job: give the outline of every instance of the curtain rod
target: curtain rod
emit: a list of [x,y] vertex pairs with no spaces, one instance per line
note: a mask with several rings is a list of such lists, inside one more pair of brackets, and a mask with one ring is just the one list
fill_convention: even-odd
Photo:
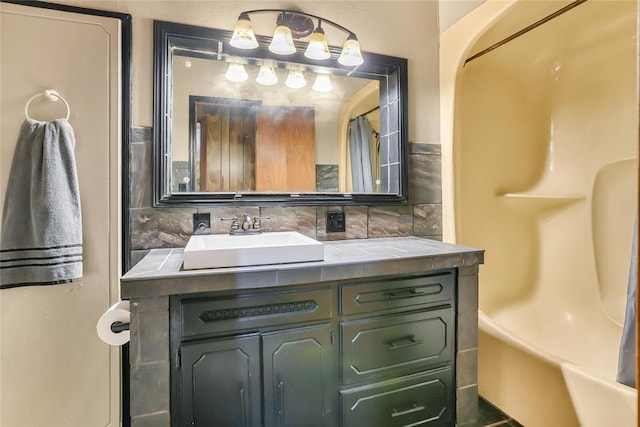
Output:
[[539,26],[561,15],[579,5],[586,2],[588,0],[577,0],[545,17],[517,32],[494,44],[483,50],[466,59],[463,66],[469,62],[492,51],[497,48],[521,36]]
[[371,113],[375,111],[380,109],[380,107],[379,105],[371,109],[364,113],[358,115],[354,118],[366,116]]

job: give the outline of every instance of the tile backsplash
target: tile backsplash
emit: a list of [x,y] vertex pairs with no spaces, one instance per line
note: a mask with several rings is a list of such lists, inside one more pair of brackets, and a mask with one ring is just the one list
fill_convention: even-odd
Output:
[[[212,233],[225,233],[229,228],[229,224],[216,219],[235,216],[239,209],[252,216],[271,217],[261,225],[265,231],[277,231],[294,230],[320,240],[363,239],[377,237],[406,236],[412,235],[441,240],[442,219],[441,174],[441,152],[439,144],[409,143],[409,205],[350,206],[260,206],[239,208],[234,206],[214,207],[194,207],[180,208],[172,207],[152,208],[152,171],[153,167],[152,144],[152,127],[132,127],[129,151],[130,192],[129,196],[131,265],[140,260],[151,248],[183,247],[192,233],[192,214],[196,212],[210,212],[212,221]],[[326,211],[345,211],[346,232],[326,233]]]

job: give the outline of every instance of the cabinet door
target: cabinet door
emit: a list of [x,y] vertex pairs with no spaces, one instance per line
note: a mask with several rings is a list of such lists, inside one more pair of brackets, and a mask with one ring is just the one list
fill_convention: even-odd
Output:
[[260,334],[253,334],[228,339],[184,344],[181,348],[182,364],[181,368],[183,425],[194,426],[232,426],[261,427],[260,386]]
[[276,332],[263,335],[264,414],[266,427],[276,426],[307,427],[315,426],[322,427],[335,425],[333,403],[337,394],[337,376],[334,372],[332,358],[331,328],[328,324],[319,327],[303,328]]

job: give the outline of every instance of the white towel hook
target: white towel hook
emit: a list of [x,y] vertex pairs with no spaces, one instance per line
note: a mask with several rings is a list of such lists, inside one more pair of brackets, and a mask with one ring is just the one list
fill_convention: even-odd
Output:
[[25,106],[25,115],[28,120],[32,118],[29,116],[28,109],[31,102],[35,99],[40,96],[44,96],[48,100],[55,103],[58,99],[62,100],[65,105],[67,110],[67,114],[64,120],[68,120],[70,116],[70,107],[68,103],[56,90],[52,89],[47,89],[40,93],[38,93],[31,97],[27,102]]

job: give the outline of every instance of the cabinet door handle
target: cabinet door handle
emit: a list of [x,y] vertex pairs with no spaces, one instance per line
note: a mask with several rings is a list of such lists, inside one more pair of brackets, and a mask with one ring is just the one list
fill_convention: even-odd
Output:
[[412,413],[421,411],[426,409],[427,408],[423,405],[417,405],[416,403],[412,403],[412,406],[408,409],[401,411],[399,411],[394,408],[392,410],[391,417],[395,417],[407,415]]
[[389,346],[388,349],[391,351],[409,347],[423,344],[425,342],[421,339],[417,339],[413,336],[405,338],[392,342]]
[[280,407],[279,411],[280,417],[280,425],[283,426],[285,425],[284,418],[284,382],[280,381],[278,385],[279,389],[280,399]]
[[240,397],[241,405],[242,421],[242,425],[246,427],[247,425],[246,402],[245,404],[245,393],[243,388],[240,388]]
[[389,299],[409,298],[419,296],[425,295],[425,292],[420,290],[416,288],[412,289],[393,292],[387,292],[387,295]]

